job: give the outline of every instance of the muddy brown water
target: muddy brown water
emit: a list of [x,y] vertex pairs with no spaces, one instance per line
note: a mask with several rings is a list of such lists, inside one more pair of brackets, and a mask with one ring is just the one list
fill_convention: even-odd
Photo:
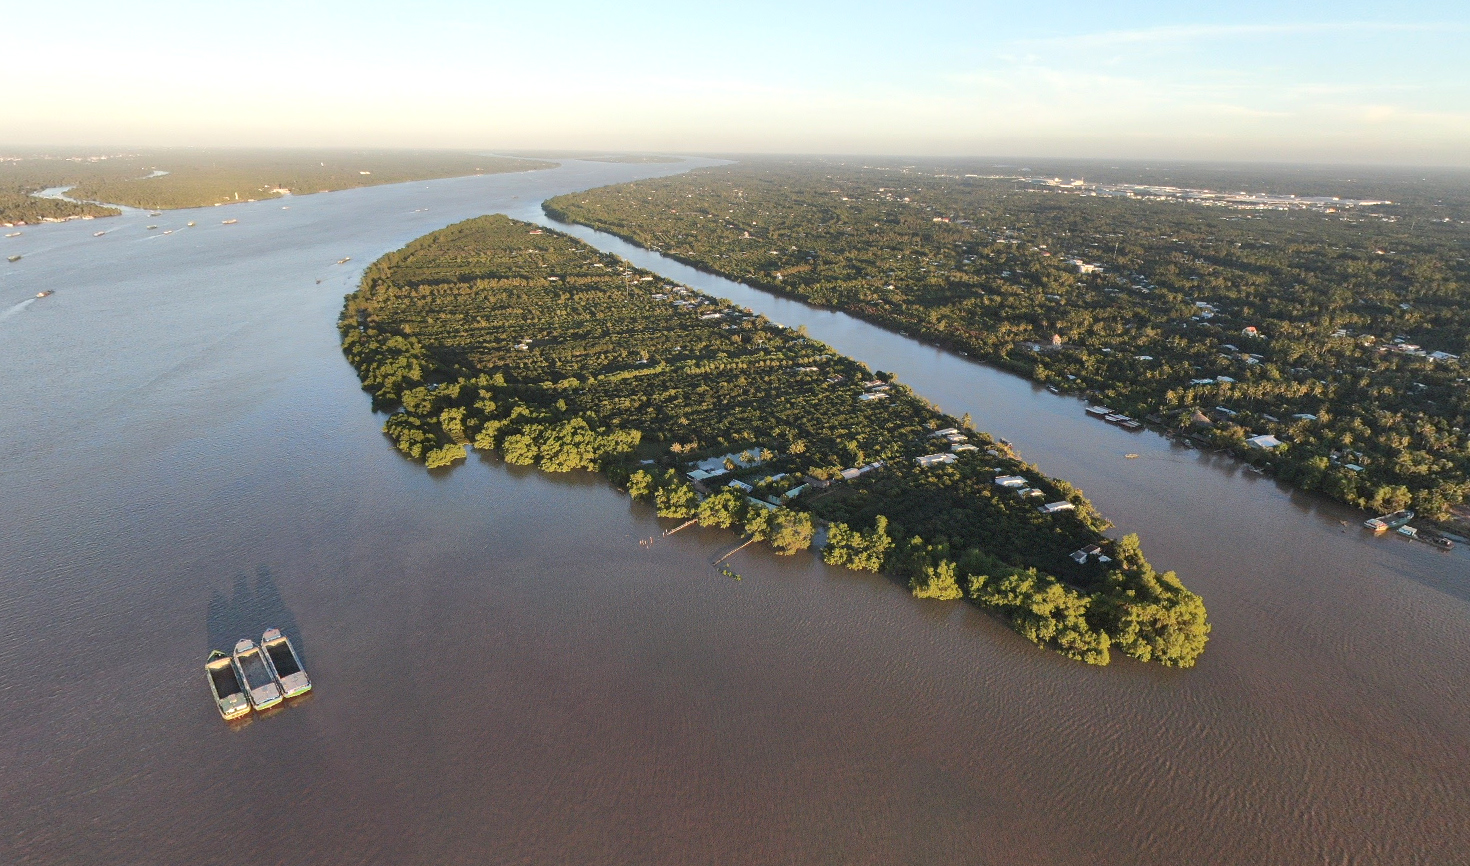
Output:
[[[902,379],[944,408],[1010,440],[1044,470],[1077,482],[1113,521],[1205,597],[1216,632],[1197,669],[1176,672],[1123,660],[1097,670],[1035,648],[968,605],[916,601],[891,581],[751,548],[733,558],[736,582],[709,565],[734,539],[695,529],[640,547],[662,524],[592,475],[549,476],[478,456],[448,472],[429,473],[395,454],[338,349],[334,318],[365,263],[415,237],[463,217],[498,211],[531,218],[544,196],[687,168],[569,162],[553,171],[398,185],[222,208],[117,218],[33,228],[4,244],[25,257],[0,275],[0,667],[0,863],[995,863],[1470,863],[1470,557],[1359,530],[1361,515],[1286,489],[1227,460],[1089,420],[1078,402],[881,329],[718,280],[580,229],[598,245],[769,314]],[[290,634],[317,688],[307,697],[233,725],[218,718],[203,675],[204,654],[273,625]]]

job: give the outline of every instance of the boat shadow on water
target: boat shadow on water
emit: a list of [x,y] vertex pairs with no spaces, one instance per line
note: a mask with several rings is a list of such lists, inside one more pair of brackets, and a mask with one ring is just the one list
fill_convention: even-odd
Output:
[[304,668],[310,670],[307,647],[294,616],[284,600],[269,568],[261,565],[256,571],[253,583],[249,575],[242,573],[236,576],[232,591],[229,595],[216,591],[208,602],[206,631],[209,645],[206,649],[229,652],[241,638],[259,642],[265,629],[276,627],[289,638]]

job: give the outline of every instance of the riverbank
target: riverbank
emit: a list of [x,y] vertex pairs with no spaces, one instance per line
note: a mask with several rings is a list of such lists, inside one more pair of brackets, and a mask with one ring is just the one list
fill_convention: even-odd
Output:
[[[1364,213],[1274,214],[1220,217],[1217,209],[1065,194],[1015,178],[985,178],[938,169],[758,162],[665,180],[580,193],[547,202],[549,214],[595,227],[725,276],[816,305],[841,310],[1132,414],[1178,433],[1192,434],[1289,483],[1377,513],[1410,506],[1428,518],[1445,520],[1470,491],[1470,454],[1460,430],[1470,424],[1458,348],[1466,340],[1462,304],[1452,301],[1470,282],[1459,253],[1463,231],[1436,223],[1415,234],[1397,225],[1398,218]],[[1423,272],[1439,274],[1434,291],[1424,289]]]
[[[1294,492],[1225,458],[1087,419],[1080,402],[849,318],[713,279],[585,228],[569,231],[644,268],[798,328],[1013,444],[1030,461],[1086,490],[1089,501],[1209,602],[1210,648],[1187,672],[1120,659],[1103,671],[1036,647],[979,607],[914,599],[903,582],[753,545],[737,557],[735,582],[709,565],[735,545],[730,531],[696,527],[662,538],[669,523],[589,472],[547,473],[475,451],[452,472],[428,472],[386,442],[334,328],[363,265],[445,225],[493,211],[534,217],[543,197],[627,180],[663,169],[569,162],[557,170],[380,187],[231,208],[239,223],[149,238],[147,214],[123,214],[100,239],[92,222],[45,226],[23,233],[25,263],[0,270],[0,309],[53,288],[56,294],[1,323],[0,472],[10,511],[0,530],[0,668],[8,672],[0,737],[26,746],[0,752],[0,863],[211,862],[243,826],[267,823],[279,848],[316,862],[395,860],[405,866],[502,860],[667,866],[717,862],[731,850],[774,862],[930,863],[969,859],[1026,866],[1209,863],[1450,863],[1470,844],[1469,724],[1460,680],[1470,661],[1470,557],[1359,529],[1349,508]],[[221,607],[295,619],[318,693],[301,711],[232,731],[221,725],[198,673]],[[159,675],[138,679],[135,656],[95,650],[133,643],[146,621]],[[132,682],[126,705],[97,700],[116,682]]]
[[[402,151],[165,149],[132,153],[92,155],[31,155],[0,161],[0,222],[35,221],[45,216],[116,215],[112,204],[142,209],[180,209],[265,200],[288,194],[298,195],[451,177],[543,170],[556,166],[556,162],[445,151]],[[71,187],[68,199],[33,201],[29,198],[41,189]]]
[[[791,330],[598,253],[575,239],[504,218],[487,216],[427,236],[370,266],[359,291],[348,297],[341,324],[344,348],[378,407],[393,410],[384,429],[404,453],[435,469],[465,457],[467,443],[549,471],[600,470],[636,498],[656,502],[662,516],[736,529],[789,555],[812,545],[814,517],[834,522],[822,557],[830,564],[898,573],[919,597],[970,600],[1001,615],[1029,639],[1080,660],[1106,665],[1113,647],[1140,660],[1192,667],[1208,636],[1203,603],[1171,573],[1155,573],[1132,536],[1116,542],[1102,534],[1106,523],[1070,483],[1045,476],[968,423],[931,409],[905,387]],[[700,499],[689,482],[704,484],[710,494]]]
[[87,202],[78,202],[60,198],[42,197],[23,189],[0,189],[0,227],[11,228],[114,216],[120,213],[119,209]]

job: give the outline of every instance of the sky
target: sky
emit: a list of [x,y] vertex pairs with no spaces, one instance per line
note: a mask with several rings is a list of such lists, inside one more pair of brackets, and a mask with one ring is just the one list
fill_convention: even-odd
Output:
[[70,3],[7,3],[0,43],[0,146],[126,145],[317,146],[1077,157],[1470,165],[1470,2],[1237,2],[1210,5],[1172,2],[781,2],[647,3],[335,2],[199,4],[78,0]]

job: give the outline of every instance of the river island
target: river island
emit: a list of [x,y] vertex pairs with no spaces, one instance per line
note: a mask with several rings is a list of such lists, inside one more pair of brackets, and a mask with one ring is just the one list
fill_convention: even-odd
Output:
[[383,430],[403,453],[433,469],[450,467],[473,448],[549,472],[596,471],[662,516],[726,529],[788,556],[820,544],[820,556],[830,565],[893,574],[921,598],[969,601],[997,615],[1033,642],[1091,664],[1108,664],[1112,651],[1170,666],[1190,667],[1203,650],[1210,631],[1203,602],[1171,572],[1157,572],[1145,559],[1136,536],[1109,538],[1108,524],[1079,490],[1021,460],[1007,445],[930,405],[889,374],[872,370],[798,331],[643,270],[560,233],[498,215],[464,221],[420,238],[368,266],[358,290],[347,297],[339,324],[344,350],[377,408],[389,413]]

